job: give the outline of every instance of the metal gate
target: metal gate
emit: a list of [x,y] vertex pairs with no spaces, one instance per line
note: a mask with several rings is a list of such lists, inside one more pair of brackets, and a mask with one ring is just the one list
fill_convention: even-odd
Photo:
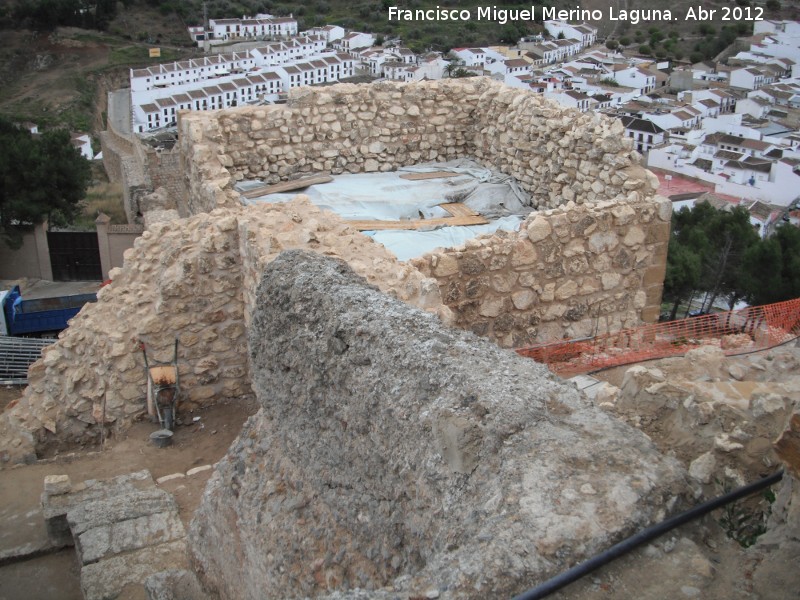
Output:
[[54,281],[81,281],[102,280],[102,272],[97,234],[93,232],[47,232],[47,238]]

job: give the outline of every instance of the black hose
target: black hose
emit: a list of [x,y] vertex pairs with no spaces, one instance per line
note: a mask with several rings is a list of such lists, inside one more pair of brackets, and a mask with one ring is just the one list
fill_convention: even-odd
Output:
[[543,598],[588,574],[645,543],[677,527],[702,516],[709,512],[742,498],[750,495],[780,481],[783,475],[783,469],[772,475],[708,501],[693,508],[641,531],[613,546],[607,550],[525,592],[514,597],[513,600],[537,600]]

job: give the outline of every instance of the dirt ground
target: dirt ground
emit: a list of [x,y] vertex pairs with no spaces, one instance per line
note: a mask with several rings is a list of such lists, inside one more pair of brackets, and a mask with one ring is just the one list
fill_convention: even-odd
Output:
[[[150,443],[149,435],[159,427],[148,421],[138,422],[122,436],[107,441],[105,450],[96,450],[55,457],[35,464],[0,470],[0,551],[27,545],[46,545],[45,527],[39,504],[45,475],[68,474],[74,483],[90,479],[103,479],[148,468],[155,479],[177,473],[185,474],[188,470],[199,466],[212,465],[222,457],[248,417],[256,412],[257,404],[253,398],[221,400],[208,408],[178,415],[186,423],[175,428],[173,445],[159,449]],[[0,567],[0,600],[80,600],[79,575],[74,550],[67,549],[57,553]],[[191,476],[185,476],[165,482],[160,487],[174,494],[183,521],[187,525],[200,500],[205,485],[212,471],[206,470]],[[21,392],[18,388],[0,388],[0,406],[4,406]]]
[[[746,551],[728,536],[719,522],[721,514],[713,513],[671,532],[594,572],[551,596],[555,600],[658,600],[665,598],[701,598],[705,600],[759,600],[797,598],[796,556],[787,553],[766,555]],[[74,482],[92,478],[105,478],[146,468],[157,478],[176,473],[184,474],[193,467],[213,464],[223,456],[244,422],[258,408],[255,399],[224,400],[211,407],[181,416],[187,424],[176,427],[174,445],[160,450],[149,443],[149,434],[157,428],[150,422],[137,422],[125,435],[108,441],[104,451],[94,450],[56,457],[34,464],[0,471],[0,550],[30,544],[45,543],[46,537],[39,502],[44,476],[51,474],[68,474]],[[79,573],[74,551],[69,548],[59,552],[0,567],[0,600],[27,598],[41,600],[80,600]],[[159,486],[174,494],[184,523],[188,523],[200,500],[211,470],[165,482]],[[619,386],[629,365],[596,373],[598,378]],[[791,574],[783,580],[756,576],[757,567],[763,560],[776,573]],[[0,388],[0,408],[20,394],[20,388]],[[677,358],[646,364],[666,370],[681,368]]]

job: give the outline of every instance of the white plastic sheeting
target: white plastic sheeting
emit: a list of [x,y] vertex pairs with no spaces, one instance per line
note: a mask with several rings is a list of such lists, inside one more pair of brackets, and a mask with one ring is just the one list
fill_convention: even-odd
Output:
[[500,230],[513,231],[517,230],[524,217],[520,216],[509,216],[492,221],[487,225],[444,227],[429,231],[399,230],[365,231],[364,233],[370,236],[394,253],[398,260],[405,261],[420,256],[437,248],[448,248],[458,246],[479,235]]
[[[488,225],[444,227],[430,231],[400,230],[365,232],[394,252],[399,260],[407,260],[438,247],[454,247],[480,234],[493,232],[499,229],[516,230],[524,215],[530,212],[530,199],[512,177],[489,170],[470,160],[459,160],[446,163],[431,163],[403,168],[395,172],[339,175],[330,183],[315,185],[299,192],[282,193],[241,200],[246,204],[265,202],[275,203],[288,202],[299,193],[306,194],[316,206],[333,211],[347,220],[411,220],[451,216],[438,204],[460,202],[491,221]],[[449,171],[459,174],[455,177],[410,181],[400,176],[410,172],[424,173],[435,171]],[[237,191],[243,192],[265,185],[260,181],[247,181],[236,184]]]

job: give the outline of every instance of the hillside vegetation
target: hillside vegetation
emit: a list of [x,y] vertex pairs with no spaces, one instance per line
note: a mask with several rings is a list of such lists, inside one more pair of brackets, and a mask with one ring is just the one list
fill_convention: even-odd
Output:
[[[71,130],[91,131],[103,128],[106,90],[126,85],[129,68],[200,55],[186,33],[186,26],[203,22],[203,0],[17,0],[0,4],[0,24],[4,41],[0,48],[0,113],[16,121],[33,121],[45,128],[66,124]],[[327,24],[339,24],[348,29],[377,32],[380,41],[399,37],[416,52],[516,42],[520,37],[542,31],[541,24],[524,22],[494,23],[485,21],[449,22],[389,22],[389,6],[410,9],[439,7],[465,9],[490,5],[476,0],[398,1],[392,0],[313,0],[301,3],[278,0],[206,0],[208,18],[232,17],[265,12],[280,16],[292,15],[299,20],[300,30]],[[641,21],[637,23],[598,21],[601,39],[608,38],[610,47],[622,46],[626,52],[663,59],[700,61],[713,58],[738,36],[752,32],[752,23],[736,22]],[[547,4],[560,8],[575,8],[568,0],[529,0],[499,4],[501,8],[538,9]],[[796,18],[795,3],[772,1],[767,16],[777,18]],[[664,8],[660,0],[619,0],[630,9]],[[610,0],[583,0],[581,8],[608,10]],[[690,0],[675,0],[670,7],[678,15],[694,2]],[[732,4],[729,0],[705,2],[707,9]],[[156,46],[161,49],[161,58],[149,58],[149,48]]]

